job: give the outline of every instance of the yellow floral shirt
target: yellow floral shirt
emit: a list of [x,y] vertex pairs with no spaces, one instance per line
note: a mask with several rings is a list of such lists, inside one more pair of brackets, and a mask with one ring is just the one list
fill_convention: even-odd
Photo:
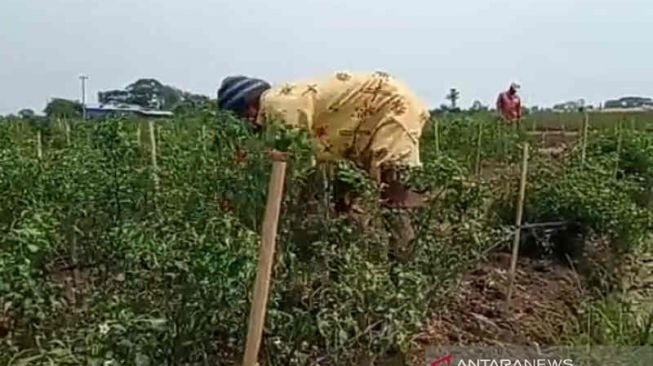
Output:
[[385,163],[412,166],[421,166],[419,155],[419,140],[425,123],[429,117],[428,107],[421,101],[401,82],[382,72],[356,74],[341,72],[324,78],[284,84],[266,91],[261,98],[258,123],[262,124],[268,121],[277,120],[291,126],[311,131],[318,148],[318,160],[326,160],[349,159],[368,169],[376,168]]

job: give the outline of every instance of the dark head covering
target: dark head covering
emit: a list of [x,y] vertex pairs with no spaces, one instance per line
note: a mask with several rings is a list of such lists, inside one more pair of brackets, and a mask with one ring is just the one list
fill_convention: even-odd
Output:
[[223,80],[218,92],[218,108],[223,110],[232,111],[238,115],[242,115],[246,109],[249,98],[253,93],[261,93],[271,87],[270,84],[260,79],[252,78],[245,76],[229,76]]

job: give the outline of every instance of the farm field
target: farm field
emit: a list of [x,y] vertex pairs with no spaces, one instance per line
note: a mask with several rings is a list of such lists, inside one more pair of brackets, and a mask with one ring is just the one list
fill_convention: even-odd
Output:
[[[603,129],[608,128],[615,128],[617,125],[622,124],[631,129],[653,131],[653,112],[604,112],[592,111],[588,113],[590,122],[593,128]],[[575,113],[536,112],[526,116],[525,125],[525,129],[548,130],[561,130],[576,131],[581,129],[584,118],[584,114],[579,112]]]
[[[258,138],[229,116],[196,110],[170,120],[113,119],[104,121],[54,120],[41,124],[23,120],[0,120],[0,365],[239,365],[242,359],[270,168],[265,152],[272,147],[290,153],[260,365],[423,365],[424,348],[431,344],[567,344],[653,345],[653,242],[653,117],[646,113],[620,123],[621,117],[591,114],[586,135],[581,114],[529,116],[522,132],[498,125],[488,115],[439,115],[425,128],[421,142],[423,167],[411,173],[409,184],[432,197],[429,206],[410,212],[416,235],[409,260],[401,262],[388,256],[389,230],[398,213],[381,208],[372,195],[378,190],[361,171],[344,163],[326,167],[311,165],[311,146],[306,136],[274,126]],[[523,222],[512,312],[503,312],[525,142],[529,147]],[[336,215],[330,198],[333,178],[350,183],[362,197],[363,214],[357,218]]]

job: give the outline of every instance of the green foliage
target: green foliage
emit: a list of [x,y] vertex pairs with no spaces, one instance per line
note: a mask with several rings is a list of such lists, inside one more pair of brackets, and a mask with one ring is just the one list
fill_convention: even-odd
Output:
[[209,102],[209,98],[205,96],[188,93],[171,86],[162,84],[161,82],[155,79],[140,79],[125,87],[125,90],[111,90],[98,93],[98,101],[103,104],[131,104],[140,106],[144,108],[168,110],[175,109],[180,112],[184,112],[190,109],[196,108],[200,108]]
[[[584,118],[584,112],[567,112],[563,113],[540,110],[530,114],[525,122],[526,128],[531,130],[534,126],[539,130],[559,130],[564,127],[568,131],[575,130],[580,132]],[[594,129],[604,129],[613,128],[621,121],[628,120],[628,125],[637,130],[643,131],[644,130],[651,131],[653,124],[653,113],[649,112],[623,112],[617,113],[611,112],[589,111],[590,126]]]
[[628,252],[642,243],[648,234],[651,213],[640,207],[634,202],[630,193],[634,187],[627,182],[612,180],[610,171],[599,164],[588,163],[585,167],[570,165],[563,172],[552,170],[541,172],[529,191],[529,203],[527,218],[531,222],[567,220],[577,224],[601,236],[607,236],[616,253]]
[[653,346],[653,313],[641,313],[635,310],[631,303],[616,296],[611,296],[604,299],[595,299],[586,303],[582,309],[581,320],[579,325],[582,336],[575,340],[579,344],[591,344],[615,346]]
[[18,112],[18,116],[23,119],[29,119],[35,117],[35,112],[31,109],[22,109]]
[[[501,123],[488,114],[472,115],[461,115],[438,116],[439,152],[469,167],[472,171],[477,155],[484,161],[496,161],[512,163],[518,162],[521,157],[521,149],[518,143],[529,139],[525,132]],[[421,149],[424,161],[437,157],[438,153],[434,148],[435,140],[434,119],[424,129]],[[481,135],[479,146],[479,130]],[[537,142],[531,141],[534,146]]]
[[[377,199],[379,188],[351,164],[313,165],[311,141],[305,133],[272,124],[259,135],[231,116],[204,109],[169,122],[155,122],[158,170],[152,167],[147,125],[128,119],[71,123],[71,144],[63,143],[63,130],[55,124],[5,123],[0,129],[0,364],[80,364],[191,365],[239,363],[243,348],[270,168],[267,151],[273,149],[290,152],[262,357],[267,365],[352,364],[364,354],[380,355],[409,349],[433,306],[446,302],[460,274],[506,237],[497,222],[493,204],[502,199],[493,187],[470,175],[477,150],[472,141],[482,122],[482,159],[517,163],[524,134],[498,126],[479,118],[454,118],[441,122],[441,151],[434,151],[432,129],[428,127],[421,144],[423,165],[405,177],[407,184],[434,197],[430,204],[407,214],[381,208]],[[534,168],[527,213],[529,219],[572,219],[614,239],[616,248],[628,250],[650,229],[645,208],[632,199],[646,173],[647,156],[638,153],[644,141],[631,147],[625,142],[620,179],[612,179],[610,154],[590,147],[590,161],[584,167],[571,160],[561,170]],[[415,230],[414,255],[401,264],[387,255],[395,233],[389,228],[396,219],[408,216]],[[348,184],[360,197],[361,214],[355,218],[335,214],[331,200],[334,180]],[[43,133],[44,156],[39,160],[34,152],[36,131]]]
[[61,98],[53,98],[47,105],[44,110],[44,112],[48,118],[61,118],[65,119],[76,118],[82,116],[82,105],[78,102],[65,99]]
[[455,111],[459,110],[457,106],[457,102],[460,96],[460,92],[456,89],[452,87],[446,97],[446,99],[450,101],[450,109],[451,111]]
[[[629,129],[622,125],[620,133],[619,128],[607,132],[603,131],[598,131],[592,136],[591,141],[588,147],[589,156],[594,157],[599,157],[605,155],[616,155],[618,149],[620,149],[619,164],[625,175],[646,178],[653,176],[653,154],[651,154],[653,147],[653,136],[650,134],[641,133],[635,130]],[[619,148],[619,136],[621,133],[621,145]]]

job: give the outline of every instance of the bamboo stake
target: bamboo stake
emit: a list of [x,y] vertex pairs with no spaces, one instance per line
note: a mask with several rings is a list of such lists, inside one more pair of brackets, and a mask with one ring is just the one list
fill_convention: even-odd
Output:
[[614,172],[614,178],[616,179],[618,174],[619,166],[619,162],[621,154],[622,147],[623,131],[623,121],[620,121],[617,126],[617,145],[616,158]]
[[207,149],[206,144],[206,127],[207,126],[203,125],[201,127],[201,141],[203,148],[203,150],[205,153]]
[[68,120],[66,120],[65,123],[65,128],[66,142],[67,146],[70,146],[71,144],[71,140],[70,135],[71,133],[70,124]]
[[38,131],[37,132],[37,139],[36,143],[37,151],[37,156],[39,160],[42,159],[43,154],[42,147],[42,135],[40,130]]
[[245,352],[242,366],[256,366],[265,320],[265,315],[270,284],[278,223],[286,166],[285,161],[275,160],[272,167],[272,172],[269,183],[266,207],[262,230],[262,238],[252,305],[250,310],[248,330]]
[[478,126],[478,131],[476,148],[475,167],[475,173],[478,177],[479,176],[481,172],[481,155],[482,133],[482,122],[479,121]]
[[330,222],[330,215],[329,215],[331,204],[331,195],[330,193],[332,188],[330,184],[329,185],[330,179],[329,169],[332,167],[323,165],[318,167],[318,168],[321,173],[321,182],[323,186],[324,205],[326,222]]
[[436,118],[434,118],[434,130],[435,146],[435,150],[438,155],[439,155],[440,151],[440,146],[439,127],[439,120]]
[[77,241],[77,235],[74,231],[73,235],[71,247],[71,253],[73,264],[73,304],[76,304],[77,295],[80,291],[79,287],[81,286],[81,280],[79,266],[79,261]]
[[506,155],[507,155],[505,143],[504,133],[504,129],[503,124],[498,126],[498,133],[499,139],[501,146],[501,155],[503,160],[505,161],[506,159]]
[[584,111],[584,116],[582,128],[581,155],[581,159],[582,163],[585,163],[586,159],[586,155],[588,140],[589,119],[589,115],[587,111]]
[[521,229],[526,186],[529,152],[529,145],[525,142],[523,146],[523,157],[521,171],[521,175],[519,193],[517,205],[516,218],[515,222],[516,228],[514,235],[514,239],[512,253],[509,284],[508,289],[507,300],[506,304],[509,309],[513,290],[516,273],[516,268],[519,250],[519,246],[521,237]]
[[153,178],[155,186],[155,190],[158,191],[159,185],[158,168],[157,159],[157,147],[154,122],[151,120],[148,121],[151,150],[151,162],[153,170]]

